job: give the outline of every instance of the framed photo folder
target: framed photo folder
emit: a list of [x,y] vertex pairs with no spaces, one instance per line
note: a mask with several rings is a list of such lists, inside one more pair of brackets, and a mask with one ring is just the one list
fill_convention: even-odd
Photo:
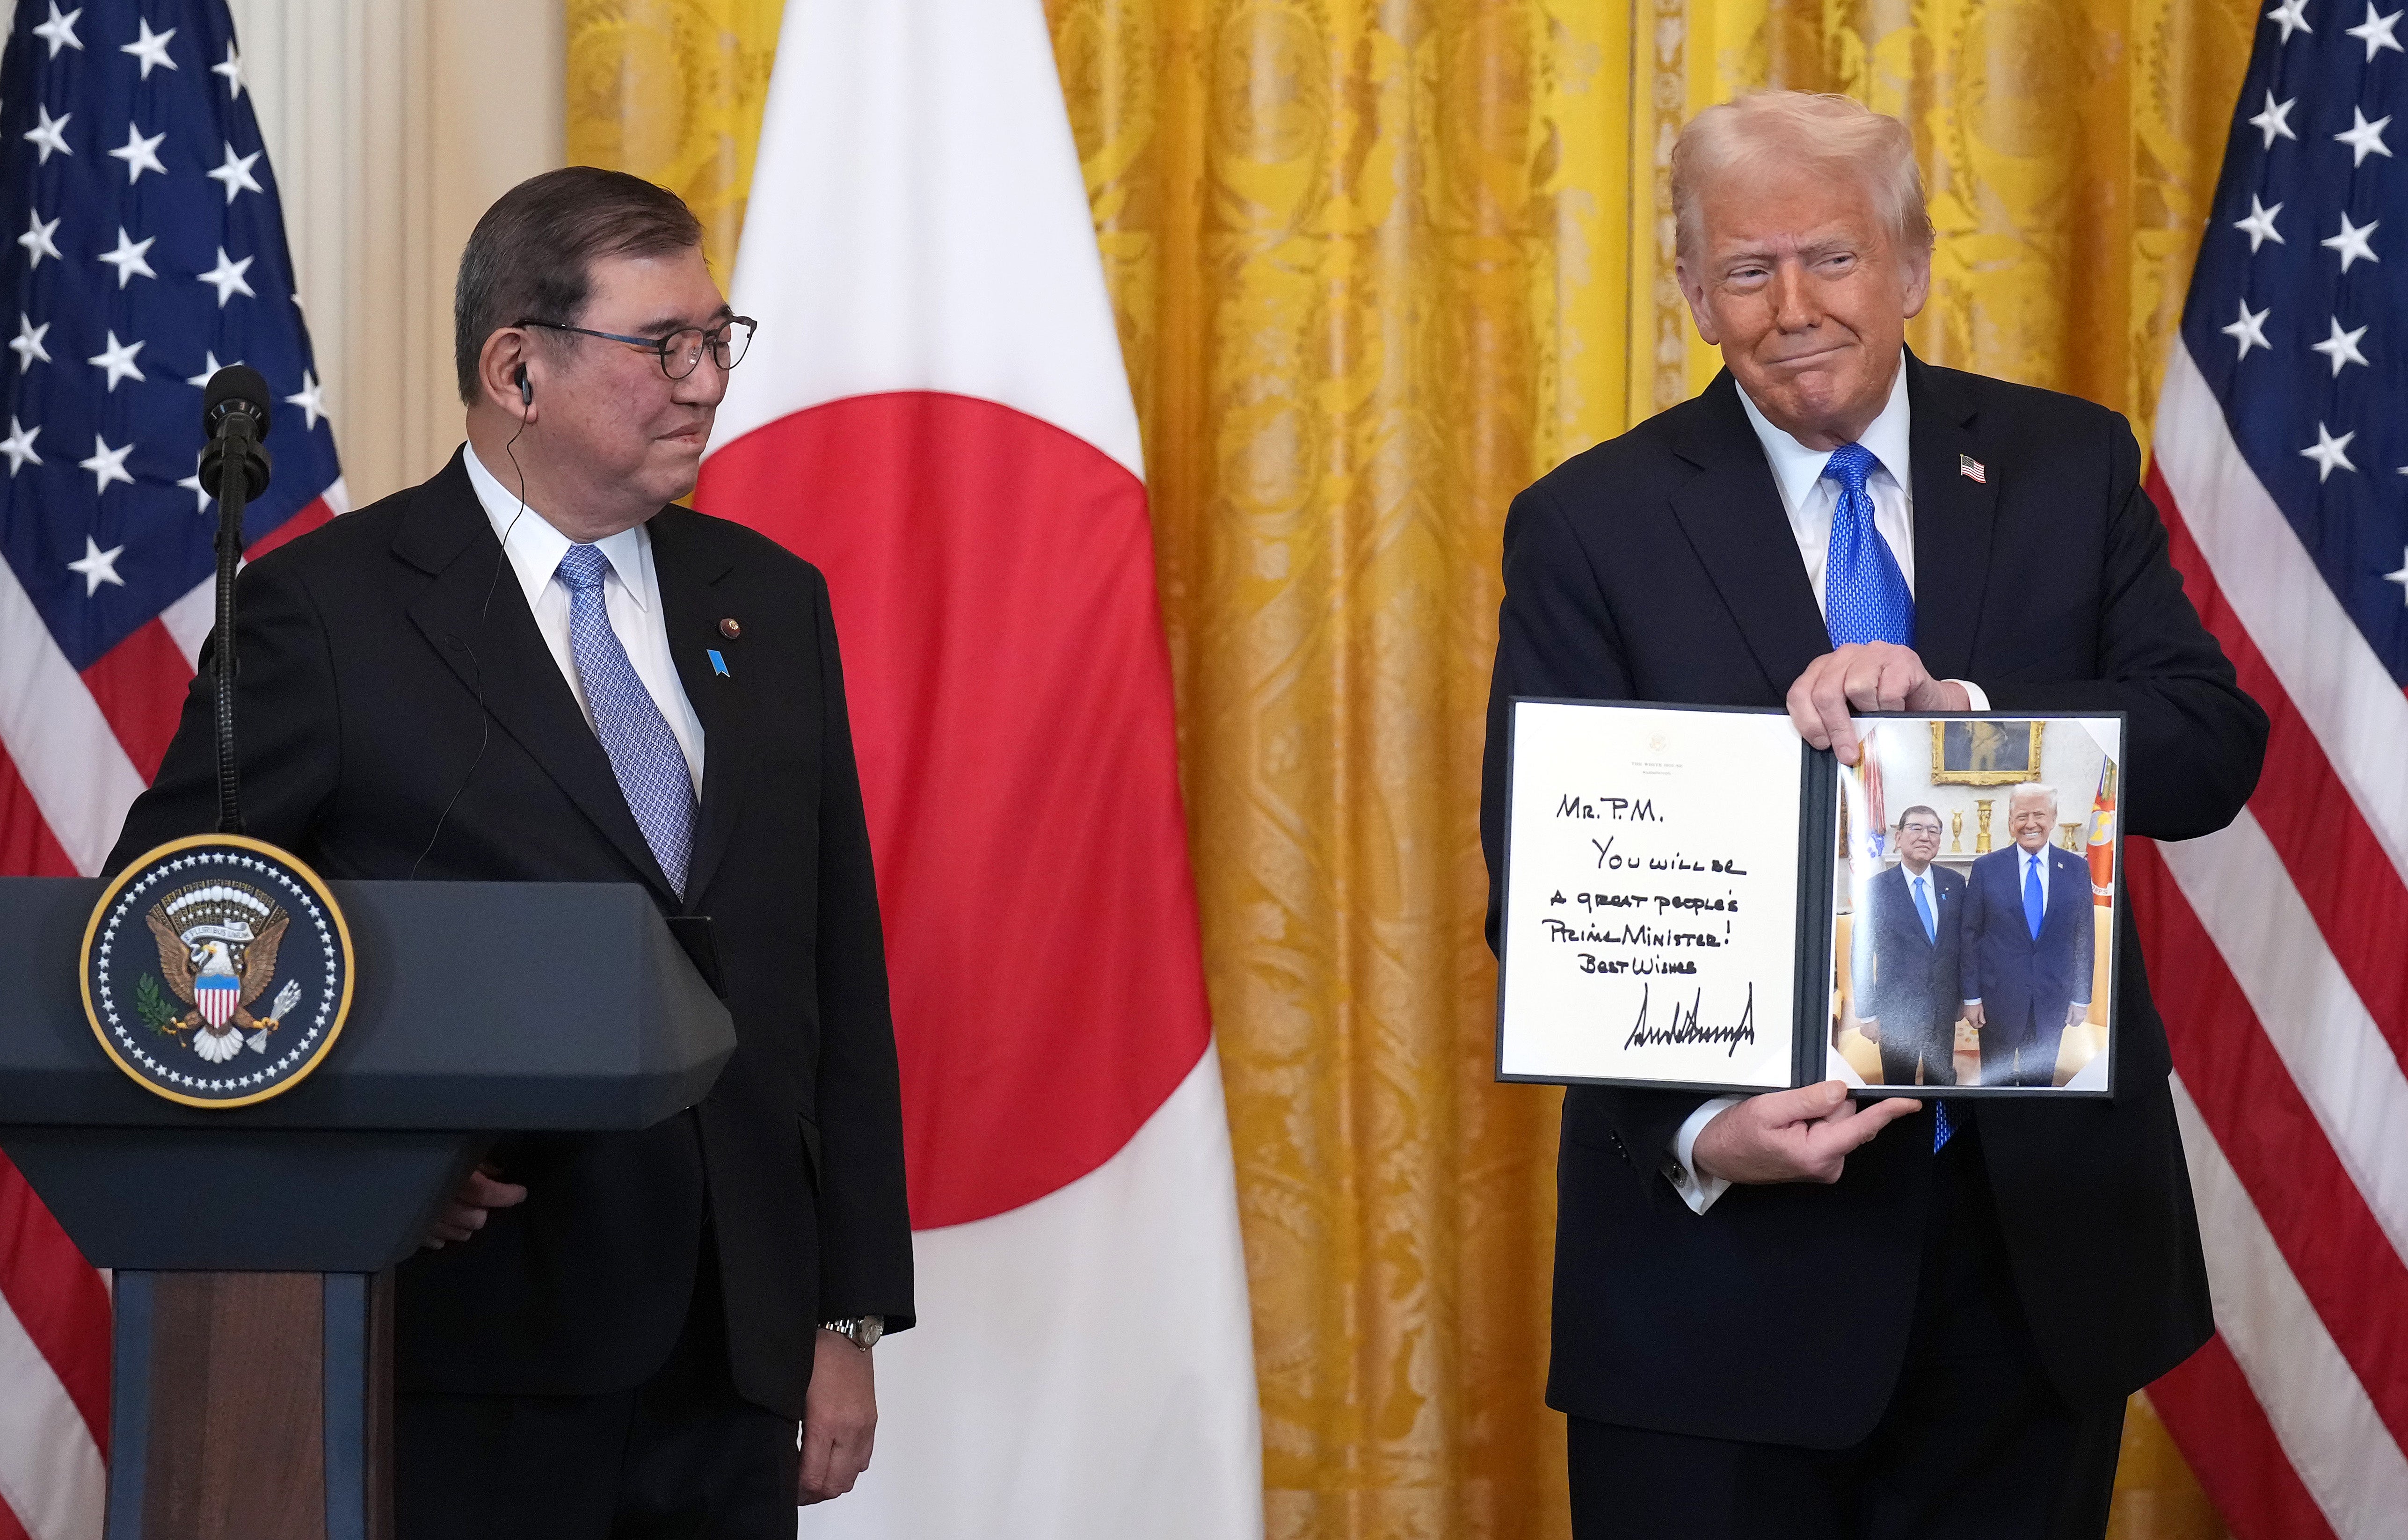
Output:
[[1497,1058],[1499,1080],[1631,1085],[1742,1094],[1842,1078],[1865,1095],[2100,1095],[2112,1093],[2124,721],[2120,715],[2036,718],[2000,713],[1861,716],[1859,764],[1805,747],[1784,711],[1517,698],[1511,712]]

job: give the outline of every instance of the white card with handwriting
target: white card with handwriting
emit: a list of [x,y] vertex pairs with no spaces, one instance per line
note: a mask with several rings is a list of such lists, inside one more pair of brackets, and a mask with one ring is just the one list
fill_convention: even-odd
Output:
[[1803,746],[1785,714],[1521,700],[1514,703],[1507,828],[1498,1074],[1503,1079],[1778,1089],[1795,1084],[1799,947]]

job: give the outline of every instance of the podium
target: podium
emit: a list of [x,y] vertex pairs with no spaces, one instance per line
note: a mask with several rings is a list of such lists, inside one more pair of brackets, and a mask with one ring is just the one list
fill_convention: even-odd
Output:
[[357,976],[349,1018],[324,1063],[309,1078],[272,1100],[225,1110],[185,1107],[147,1091],[108,1061],[85,1017],[77,971],[81,937],[103,884],[90,879],[0,878],[0,965],[18,991],[0,1020],[0,1145],[92,1263],[116,1271],[107,1540],[378,1540],[390,1534],[391,1268],[412,1253],[442,1204],[501,1133],[641,1131],[702,1100],[737,1046],[729,1016],[695,964],[710,965],[707,930],[680,941],[639,887],[608,884],[332,882],[351,931]]

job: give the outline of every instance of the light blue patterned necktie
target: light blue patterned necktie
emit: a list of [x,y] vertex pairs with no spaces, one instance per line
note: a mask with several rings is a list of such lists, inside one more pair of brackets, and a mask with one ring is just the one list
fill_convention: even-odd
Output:
[[690,771],[675,735],[658,706],[638,677],[609,619],[603,584],[610,564],[606,555],[591,544],[576,544],[563,556],[554,576],[569,592],[572,655],[594,726],[637,824],[672,888],[682,897],[696,811]]
[[[1894,553],[1879,531],[1867,480],[1878,460],[1859,444],[1850,443],[1832,451],[1821,475],[1839,484],[1825,566],[1825,607],[1828,634],[1833,647],[1878,640],[1912,647],[1914,635],[1914,602]],[[1953,1136],[1953,1124],[1944,1100],[1935,1100],[1933,1151],[1938,1152]],[[1923,917],[1936,942],[1936,927],[1927,910]]]
[[1828,636],[1834,647],[1880,640],[1911,647],[1914,633],[1914,602],[1893,551],[1877,529],[1874,505],[1866,482],[1878,461],[1859,444],[1850,443],[1831,452],[1821,476],[1839,484],[1825,567],[1825,609]]

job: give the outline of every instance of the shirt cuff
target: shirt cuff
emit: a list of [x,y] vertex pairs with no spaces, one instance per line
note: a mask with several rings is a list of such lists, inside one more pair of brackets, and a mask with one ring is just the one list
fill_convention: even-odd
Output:
[[1728,1179],[1698,1173],[1692,1161],[1695,1142],[1709,1122],[1726,1109],[1737,1105],[1742,1098],[1727,1096],[1702,1102],[1680,1127],[1667,1149],[1670,1157],[1664,1169],[1664,1175],[1692,1211],[1702,1216],[1730,1185]]
[[1986,692],[1979,686],[1969,680],[1961,679],[1952,679],[1945,682],[1956,683],[1966,691],[1969,698],[1969,709],[1977,712],[1985,712],[1991,709]]

